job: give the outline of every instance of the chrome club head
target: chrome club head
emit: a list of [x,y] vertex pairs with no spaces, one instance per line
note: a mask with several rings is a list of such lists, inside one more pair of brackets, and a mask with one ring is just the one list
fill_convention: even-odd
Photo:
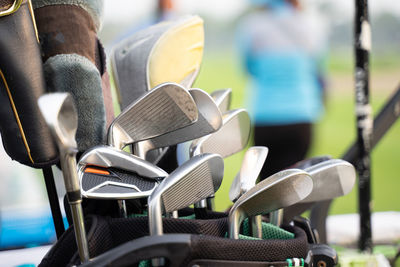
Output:
[[216,131],[222,126],[222,115],[212,98],[204,91],[200,89],[195,88],[189,90],[189,92],[193,98],[198,108],[198,120],[194,123],[187,126],[165,134],[135,144],[135,152],[139,157],[144,158],[146,154],[149,150],[173,145],[201,137]]
[[341,196],[348,194],[352,189],[355,183],[356,177],[356,172],[354,166],[348,162],[344,160],[340,159],[331,159],[319,163],[305,169],[305,171],[309,173],[313,181],[314,186],[312,191],[309,196],[308,196],[300,202],[302,203],[314,202],[332,199]]
[[87,198],[108,199],[130,199],[148,197],[159,183],[163,179],[169,174],[157,166],[128,153],[108,146],[97,146],[85,152],[82,156],[78,164],[78,173],[82,195]]
[[250,132],[250,119],[246,109],[237,109],[226,112],[223,116],[223,124],[221,128],[214,133],[195,140],[192,142],[190,149],[190,157],[204,153],[213,153],[221,155],[224,158],[234,154],[242,150],[248,143]]
[[242,165],[240,170],[234,179],[231,186],[229,193],[230,201],[234,202],[242,195],[256,185],[256,182],[266,159],[268,154],[268,148],[261,146],[253,146],[248,149],[245,154],[243,158]]
[[211,94],[211,95],[221,112],[221,113],[225,113],[226,112],[230,109],[231,104],[232,90],[229,88],[225,88],[227,89],[222,89],[213,91]]
[[[254,187],[256,183],[265,161],[268,154],[268,148],[261,146],[255,146],[249,148],[246,152],[243,158],[242,165],[240,170],[234,179],[231,185],[229,193],[230,200],[234,202],[242,195],[253,187]],[[248,219],[251,221],[251,233],[253,237],[262,238],[262,221],[261,216],[252,216]]]
[[239,239],[239,229],[242,222],[246,217],[259,215],[266,213],[285,207],[289,206],[300,201],[310,194],[313,186],[311,178],[305,171],[297,169],[288,169],[277,173],[265,179],[241,196],[234,204],[231,209],[229,215],[229,238]]
[[175,83],[164,83],[156,87],[138,99],[119,114],[110,126],[108,133],[108,143],[112,146],[121,149],[129,144],[158,136],[192,124],[198,119],[198,113],[196,104],[188,91],[183,87]]
[[162,224],[162,214],[166,212],[170,212],[181,209],[190,205],[215,193],[222,181],[224,169],[223,160],[219,155],[213,154],[203,154],[194,157],[180,166],[165,179],[159,185],[148,198],[148,205],[149,227],[150,235],[162,235],[163,231]]
[[79,182],[77,177],[76,160],[77,146],[75,136],[78,125],[78,117],[74,102],[70,94],[66,93],[54,93],[41,96],[38,101],[39,108],[58,146],[60,155],[60,161],[62,169],[64,182],[67,193],[68,201],[70,205],[78,251],[80,256],[81,262],[85,262],[89,260],[89,253],[81,204],[82,200],[81,198]]

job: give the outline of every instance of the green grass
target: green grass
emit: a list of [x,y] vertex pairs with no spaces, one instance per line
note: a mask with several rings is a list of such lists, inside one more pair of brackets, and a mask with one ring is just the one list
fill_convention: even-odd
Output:
[[[353,85],[347,82],[342,90],[330,92],[327,99],[325,115],[315,127],[315,138],[309,156],[324,155],[328,154],[338,159],[355,139],[355,125]],[[388,133],[374,149],[372,155],[372,183],[373,211],[379,211],[400,210],[400,195],[398,191],[400,185],[398,160],[400,156],[400,143],[398,138],[400,134],[400,123],[397,122]],[[246,78],[238,66],[238,62],[229,52],[216,54],[206,54],[203,63],[199,76],[194,86],[210,92],[216,89],[231,87],[233,91],[233,108],[241,107],[245,91]],[[231,182],[240,168],[243,152],[225,159],[225,176],[221,187],[216,196],[216,210],[224,210],[232,204],[229,200],[228,195]],[[332,214],[352,213],[357,212],[357,189],[356,186],[349,195],[342,197],[334,202],[331,209]],[[328,66],[329,74],[347,74],[352,76],[351,60],[345,58],[331,57]],[[399,65],[395,63],[382,64],[391,60],[387,59],[376,59],[370,64],[379,63],[371,66],[371,71],[378,73],[383,70],[392,70]],[[391,92],[380,92],[370,97],[375,114]]]

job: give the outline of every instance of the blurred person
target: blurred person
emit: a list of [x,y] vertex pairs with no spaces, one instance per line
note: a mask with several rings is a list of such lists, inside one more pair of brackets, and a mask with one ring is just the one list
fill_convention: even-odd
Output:
[[326,49],[326,29],[323,22],[316,17],[305,13],[298,0],[252,0],[252,4],[257,8],[243,17],[238,24],[237,40],[241,62],[249,76],[249,83],[246,89],[247,107],[254,124],[254,144],[260,146],[268,146],[269,154],[261,174],[262,179],[305,158],[311,143],[314,123],[318,120],[323,111],[323,96],[324,92],[323,71],[323,56]]

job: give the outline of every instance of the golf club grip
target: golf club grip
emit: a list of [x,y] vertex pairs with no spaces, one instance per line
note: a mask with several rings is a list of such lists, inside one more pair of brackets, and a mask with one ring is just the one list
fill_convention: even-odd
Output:
[[[387,102],[376,117],[375,117],[373,125],[373,134],[371,146],[372,150],[375,146],[382,138],[385,134],[396,121],[400,114],[400,86],[395,93]],[[342,157],[342,159],[346,160],[354,165],[357,157],[359,148],[357,143],[353,143],[353,144]]]
[[37,168],[47,167],[57,162],[58,158],[58,154],[49,130],[41,114],[37,104],[37,100],[45,91],[46,87],[43,73],[42,62],[39,45],[37,38],[33,15],[29,2],[25,0],[21,4],[20,8],[10,15],[0,16],[0,104],[0,129],[5,150],[11,158],[25,165]]

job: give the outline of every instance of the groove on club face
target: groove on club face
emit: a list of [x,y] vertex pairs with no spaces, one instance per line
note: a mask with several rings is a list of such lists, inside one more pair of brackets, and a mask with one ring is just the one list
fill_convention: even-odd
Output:
[[348,162],[344,160],[340,159],[332,159],[314,165],[305,169],[305,171],[309,173],[313,181],[313,189],[309,196],[308,196],[300,202],[304,203],[320,201],[331,199],[348,194],[352,189],[355,183],[356,177],[356,172],[354,166]]
[[313,186],[312,180],[308,173],[302,170],[296,169],[288,169],[279,172],[265,179],[244,194],[235,202],[230,211],[229,216],[229,238],[239,239],[239,229],[241,224],[246,217],[254,216],[266,213],[295,204],[303,199],[311,193]]
[[238,109],[229,111],[223,115],[223,126],[216,132],[193,141],[190,148],[190,157],[204,153],[213,153],[221,155],[224,158],[234,154],[242,150],[246,146],[249,139],[250,131],[250,117],[245,109]]
[[140,150],[139,156],[143,158],[149,150],[157,148],[170,146],[207,135],[216,131],[222,126],[222,116],[220,111],[211,97],[204,91],[200,89],[194,88],[189,90],[189,92],[193,98],[198,109],[198,120],[192,124],[168,133],[135,144],[135,153]]
[[194,157],[182,165],[170,174],[170,176],[163,180],[148,198],[148,205],[149,227],[150,235],[162,235],[163,231],[162,224],[162,214],[165,212],[171,212],[188,206],[215,193],[222,181],[224,168],[223,160],[219,155],[213,154],[203,154]]
[[78,125],[78,118],[76,109],[71,95],[67,93],[53,93],[40,96],[38,100],[38,104],[42,114],[59,148],[60,160],[62,169],[65,188],[67,192],[73,223],[76,241],[81,262],[83,263],[89,261],[89,252],[81,203],[82,202],[79,183],[77,175],[76,160],[77,146],[75,136]]
[[268,154],[268,148],[261,146],[253,146],[248,149],[244,155],[240,171],[238,173],[232,182],[231,187],[229,193],[229,197],[232,202],[234,202],[243,194],[255,186],[258,177],[260,173]]
[[232,89],[228,88],[224,89],[222,89],[213,91],[211,94],[211,95],[221,112],[221,113],[225,113],[226,112],[230,109],[231,103]]
[[112,146],[121,149],[127,145],[132,143],[151,138],[167,133],[194,123],[198,118],[198,113],[196,105],[192,97],[185,88],[175,83],[163,83],[150,91],[122,111],[120,115],[115,118],[109,129],[108,136],[108,143]]

